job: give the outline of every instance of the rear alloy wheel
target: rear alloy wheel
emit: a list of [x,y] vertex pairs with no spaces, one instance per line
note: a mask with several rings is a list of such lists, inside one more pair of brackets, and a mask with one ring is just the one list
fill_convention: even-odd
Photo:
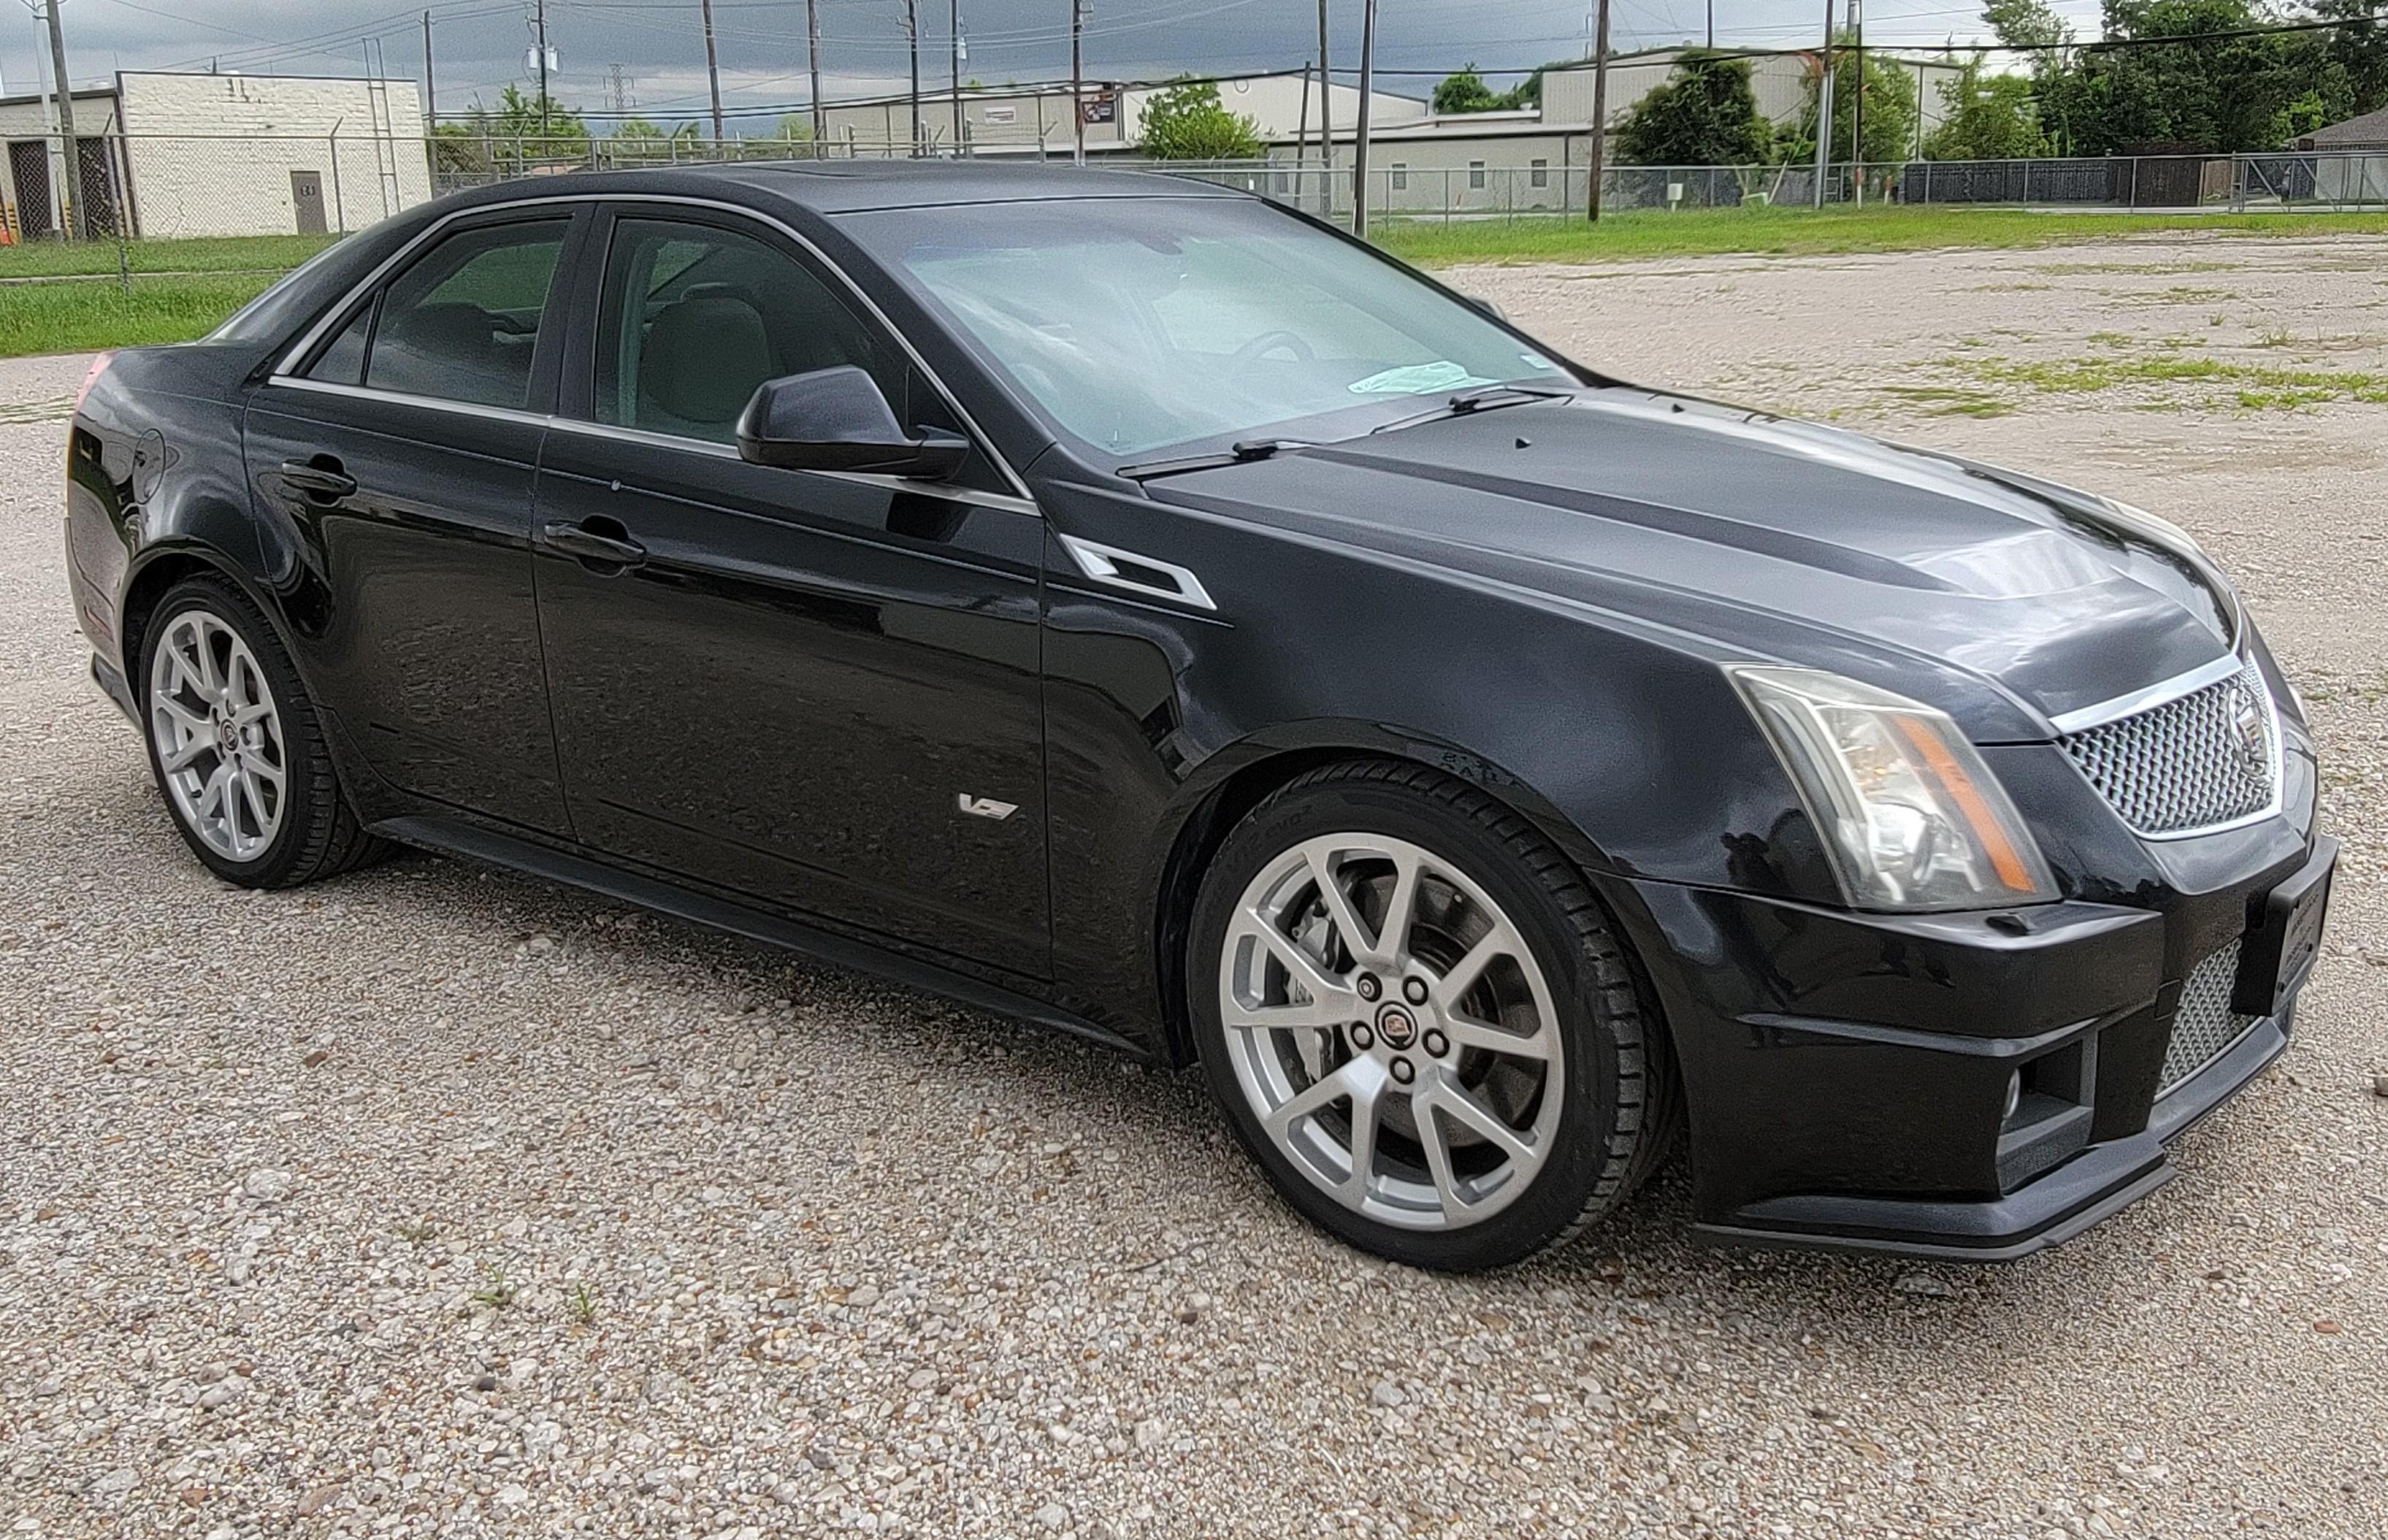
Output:
[[262,613],[240,591],[220,579],[195,578],[174,585],[149,614],[141,656],[143,725],[155,776],[177,828],[195,854],[220,877],[250,887],[289,887],[344,871],[374,857],[386,846],[363,831],[341,793],[313,706],[286,654]]
[[1297,1208],[1356,1244],[1411,1265],[1460,1268],[1498,1266],[1563,1241],[1623,1199],[1663,1141],[1650,1094],[1663,1078],[1645,1049],[1642,1009],[1620,951],[1580,876],[1522,820],[1472,788],[1416,767],[1387,762],[1336,766],[1302,778],[1258,808],[1222,846],[1199,907],[1189,988],[1212,1086],[1246,1144]]
[[233,864],[251,861],[271,844],[281,828],[288,793],[287,752],[280,713],[256,658],[237,632],[210,610],[194,606],[166,619],[152,655],[148,697],[150,732],[163,788],[180,821],[207,848]]

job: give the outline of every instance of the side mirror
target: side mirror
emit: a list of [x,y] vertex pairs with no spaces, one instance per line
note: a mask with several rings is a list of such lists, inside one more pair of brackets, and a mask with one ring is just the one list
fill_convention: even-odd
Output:
[[1468,304],[1505,324],[1509,319],[1505,310],[1491,298],[1460,291],[1460,297]]
[[766,381],[758,387],[736,422],[735,434],[741,457],[750,463],[781,468],[875,473],[921,478],[943,478],[959,470],[970,453],[968,439],[935,428],[906,433],[873,378],[858,366],[844,365]]

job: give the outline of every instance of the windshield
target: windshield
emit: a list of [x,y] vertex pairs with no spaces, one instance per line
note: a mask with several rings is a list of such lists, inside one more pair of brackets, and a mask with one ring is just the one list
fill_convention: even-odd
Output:
[[844,221],[874,252],[914,280],[981,350],[1069,434],[1121,458],[1211,439],[1288,434],[1305,420],[1360,410],[1348,433],[1386,415],[1417,410],[1414,398],[1507,382],[1574,383],[1561,368],[1472,308],[1393,265],[1260,201],[1203,197],[1153,197],[1017,203],[874,211]]

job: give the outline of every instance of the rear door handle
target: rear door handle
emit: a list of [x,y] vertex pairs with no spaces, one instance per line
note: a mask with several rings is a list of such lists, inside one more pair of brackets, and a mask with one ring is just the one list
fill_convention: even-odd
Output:
[[603,522],[621,533],[616,534],[603,528],[592,528],[596,520],[580,523],[558,521],[545,523],[541,531],[544,543],[551,549],[586,563],[618,570],[641,565],[647,560],[647,548],[629,537],[627,529],[608,519]]
[[279,475],[286,484],[311,496],[334,501],[352,495],[359,490],[359,482],[341,469],[337,461],[323,456],[314,461],[286,461],[279,466]]

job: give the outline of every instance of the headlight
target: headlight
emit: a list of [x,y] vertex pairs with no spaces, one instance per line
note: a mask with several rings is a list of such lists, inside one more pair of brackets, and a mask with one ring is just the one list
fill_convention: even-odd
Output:
[[1915,910],[1986,908],[2050,900],[2058,897],[2043,858],[2000,784],[1949,717],[1929,706],[1825,671],[1747,665],[1728,669],[1795,783],[1820,831],[1848,900],[1857,908]]

